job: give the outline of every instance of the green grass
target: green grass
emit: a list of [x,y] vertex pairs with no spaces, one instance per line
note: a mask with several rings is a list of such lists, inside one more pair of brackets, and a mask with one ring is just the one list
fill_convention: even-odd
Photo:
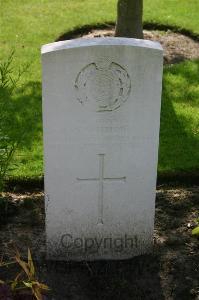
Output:
[[[116,15],[116,0],[101,0],[97,1],[91,0],[23,0],[17,1],[7,0],[1,2],[0,35],[0,59],[7,57],[12,48],[16,49],[14,67],[16,69],[25,63],[31,63],[29,70],[22,78],[22,83],[24,90],[19,90],[14,97],[19,98],[23,98],[25,102],[27,97],[31,98],[31,103],[33,111],[40,111],[41,107],[41,77],[40,48],[42,44],[52,42],[63,33],[86,24],[92,24],[110,22],[114,22]],[[198,145],[198,107],[199,91],[197,85],[198,75],[198,62],[187,62],[174,66],[165,68],[164,77],[163,102],[162,106],[159,163],[159,172],[191,171],[199,168]],[[199,24],[198,20],[199,0],[144,0],[144,22],[156,23],[175,26],[188,30],[199,35]],[[43,158],[42,133],[40,129],[35,131],[31,147],[19,150],[14,162],[17,167],[12,171],[12,175],[16,177],[40,177],[43,173]],[[33,124],[33,126],[41,128],[41,115],[40,117],[40,124]]]
[[194,62],[189,61],[170,67],[165,67],[164,73],[162,103],[161,120],[160,140],[159,159],[159,172],[168,172],[191,171],[199,170],[199,89],[198,81],[199,75],[199,60]]
[[[17,49],[17,56],[16,65],[20,64],[24,62],[33,62],[29,74],[28,80],[39,81],[41,76],[40,55],[40,49],[41,45],[52,42],[62,33],[66,32],[75,28],[87,24],[103,23],[109,21],[115,21],[116,15],[116,0],[56,0],[19,0],[15,1],[11,0],[1,1],[0,36],[0,58],[5,56],[11,48]],[[199,34],[199,24],[198,20],[199,0],[144,0],[144,22],[155,22],[163,24],[175,25],[184,28],[193,32]]]
[[[198,83],[199,69],[199,60],[197,61],[189,61],[176,65],[165,67],[164,71],[163,88],[160,138],[159,161],[158,171],[160,175],[161,173],[190,172],[199,170],[199,147],[199,87]],[[35,141],[31,149],[32,150],[21,150],[15,160],[17,166],[12,173],[15,177],[37,177],[43,175],[43,155],[42,138],[40,132],[37,132],[37,138],[35,135]],[[38,89],[40,92],[40,86],[38,82]],[[35,101],[35,106],[39,103]]]
[[183,28],[196,34],[199,34],[199,23],[198,19],[199,1],[197,0],[188,0],[190,1],[184,0],[144,0],[144,21],[149,22],[163,24],[167,25],[176,26],[179,28]]

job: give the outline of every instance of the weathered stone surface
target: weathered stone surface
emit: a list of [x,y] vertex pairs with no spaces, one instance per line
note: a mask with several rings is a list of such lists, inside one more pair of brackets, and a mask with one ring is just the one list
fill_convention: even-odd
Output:
[[159,127],[162,77],[162,47],[157,43],[148,41],[122,38],[100,38],[98,39],[80,39],[55,43],[43,46],[42,51],[43,77],[43,117],[45,161],[46,224],[48,257],[52,259],[80,260],[89,259],[123,259],[151,251],[152,245],[154,217],[156,174],[158,154]]

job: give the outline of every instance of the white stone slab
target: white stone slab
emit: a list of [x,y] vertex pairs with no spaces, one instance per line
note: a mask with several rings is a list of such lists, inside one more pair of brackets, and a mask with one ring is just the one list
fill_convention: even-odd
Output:
[[152,248],[154,221],[155,193],[158,153],[159,128],[162,76],[162,49],[159,44],[151,41],[122,38],[96,38],[94,39],[80,39],[55,43],[43,46],[42,51],[43,79],[43,114],[45,166],[46,224],[48,258],[64,260],[123,259],[150,252]]

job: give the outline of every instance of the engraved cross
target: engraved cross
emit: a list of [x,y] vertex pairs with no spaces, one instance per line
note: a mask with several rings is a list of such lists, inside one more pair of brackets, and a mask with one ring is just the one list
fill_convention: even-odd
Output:
[[103,224],[103,208],[104,190],[104,181],[123,181],[123,183],[126,179],[126,177],[105,177],[104,174],[104,166],[105,154],[98,154],[99,158],[99,177],[97,178],[77,178],[78,181],[99,181],[98,202],[98,224]]

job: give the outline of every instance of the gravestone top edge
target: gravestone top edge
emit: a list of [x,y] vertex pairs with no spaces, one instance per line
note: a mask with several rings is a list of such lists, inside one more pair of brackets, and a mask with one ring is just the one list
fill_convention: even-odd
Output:
[[112,37],[108,38],[106,37],[104,38],[81,38],[75,39],[56,42],[48,44],[42,46],[41,51],[42,55],[47,53],[54,52],[67,49],[84,47],[101,46],[130,46],[144,48],[148,48],[160,51],[162,52],[164,50],[159,42],[130,38],[122,38]]

